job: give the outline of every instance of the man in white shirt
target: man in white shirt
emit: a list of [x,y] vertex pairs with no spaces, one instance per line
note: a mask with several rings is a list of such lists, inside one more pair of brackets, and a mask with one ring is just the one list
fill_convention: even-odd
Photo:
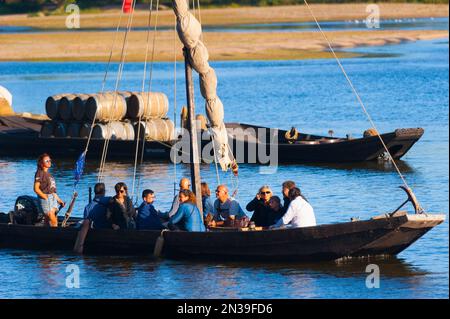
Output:
[[271,226],[271,228],[275,228],[280,227],[284,225],[289,225],[294,228],[299,227],[305,227],[316,226],[316,221],[313,208],[302,196],[299,188],[295,187],[289,191],[289,197],[291,201],[289,206],[286,212],[283,216],[275,225]]

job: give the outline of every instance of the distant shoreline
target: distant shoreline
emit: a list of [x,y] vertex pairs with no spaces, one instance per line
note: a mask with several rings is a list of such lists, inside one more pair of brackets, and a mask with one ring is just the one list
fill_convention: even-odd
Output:
[[[115,32],[95,30],[101,28],[114,28],[119,16],[116,10],[110,10],[100,14],[81,14],[81,27],[95,29],[89,32],[80,32],[73,30],[69,32],[41,33],[0,33],[0,61],[107,61]],[[318,32],[277,32],[205,32],[203,36],[210,54],[210,60],[279,60],[331,58],[327,45]],[[311,17],[305,6],[286,6],[284,7],[258,7],[207,9],[201,11],[202,24],[221,26],[240,24],[295,22],[310,21]],[[448,38],[448,30],[345,30],[341,31],[326,31],[336,49],[400,43],[402,42],[441,38]],[[381,3],[380,8],[380,19],[435,17],[448,17],[448,5]],[[312,8],[319,21],[365,20],[366,16],[366,4],[314,4]],[[31,18],[24,15],[0,16],[0,25],[37,27],[54,30],[64,28],[66,16],[35,17]],[[176,38],[173,30],[157,31],[157,47],[155,53],[155,61],[174,61],[174,40],[178,61],[182,59],[180,41]],[[146,46],[146,31],[132,31],[130,38],[126,61],[144,61]],[[172,10],[164,10],[158,16],[159,26],[174,26],[174,17]],[[146,25],[148,17],[146,12],[136,11],[134,27],[141,27]],[[361,55],[349,52],[339,52],[340,57],[353,57]],[[119,50],[116,45],[112,61],[119,61]]]
[[[225,25],[294,22],[314,21],[305,5],[295,5],[293,6],[256,7],[221,8],[207,8],[200,11],[202,25],[214,25],[221,26]],[[377,3],[380,9],[380,19],[444,17],[449,17],[449,9],[448,4],[393,3]],[[351,3],[347,4],[312,4],[311,8],[319,21],[365,20],[368,15],[366,11],[368,3]],[[35,16],[31,17],[26,14],[18,14],[14,15],[0,15],[0,26],[24,26],[49,29],[64,29],[67,15]],[[90,29],[101,28],[115,28],[120,15],[120,10],[107,9],[101,12],[87,13],[81,13],[81,27]],[[158,16],[158,26],[174,26],[174,15],[171,9],[159,11]],[[136,10],[133,19],[133,27],[146,27],[148,22],[148,12],[143,10]],[[126,21],[122,21],[125,26]]]

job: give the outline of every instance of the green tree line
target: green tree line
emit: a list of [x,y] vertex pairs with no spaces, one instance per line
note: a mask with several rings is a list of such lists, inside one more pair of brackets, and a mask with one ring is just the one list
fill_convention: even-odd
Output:
[[[79,5],[81,9],[100,8],[106,6],[111,6],[113,5],[120,6],[124,0],[0,0],[0,13],[16,13],[45,11],[53,11],[62,8],[68,4],[75,3]],[[204,7],[223,6],[265,6],[286,5],[299,4],[303,3],[303,0],[200,0],[200,4]],[[383,1],[370,1],[373,2],[399,2],[422,3],[448,3],[449,0],[385,0]],[[309,3],[348,3],[369,2],[368,0],[309,0]],[[160,0],[160,4],[165,5],[170,5],[171,0]],[[137,0],[137,4],[149,3],[150,0]]]

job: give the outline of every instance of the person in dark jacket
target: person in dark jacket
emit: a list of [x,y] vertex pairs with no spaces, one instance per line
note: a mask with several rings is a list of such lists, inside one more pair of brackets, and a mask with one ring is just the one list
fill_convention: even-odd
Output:
[[93,200],[85,207],[84,214],[84,220],[90,224],[92,224],[92,228],[97,229],[105,229],[110,228],[111,225],[108,222],[106,217],[108,204],[111,198],[105,196],[105,183],[97,183],[94,187],[94,192],[95,196]]
[[108,204],[107,215],[108,220],[111,222],[112,227],[114,230],[123,229],[130,229],[134,228],[134,218],[136,214],[136,211],[132,202],[127,192],[127,187],[125,183],[121,182],[115,185],[116,195],[110,199]]
[[284,208],[281,204],[281,199],[277,196],[272,196],[269,201],[269,206],[271,209],[271,225],[275,224],[284,214],[285,212]]
[[171,217],[168,224],[169,229],[173,230],[196,231],[204,231],[206,230],[202,220],[202,216],[201,213],[196,205],[196,199],[195,195],[192,191],[188,190],[181,190],[179,193],[179,198],[180,204],[176,214]]
[[143,203],[139,206],[136,221],[136,230],[161,230],[165,228],[162,224],[160,219],[158,215],[158,211],[155,209],[153,205],[155,197],[153,190],[147,189],[143,191],[142,195]]
[[251,219],[255,224],[256,226],[267,227],[271,226],[273,223],[273,214],[271,209],[269,205],[269,202],[272,196],[272,192],[269,186],[265,185],[260,188],[258,193],[252,201],[247,204],[246,209],[253,212]]
[[289,195],[289,191],[295,187],[296,187],[296,185],[294,181],[288,180],[282,183],[283,205],[283,209],[285,213],[286,212],[289,206],[291,199],[290,201]]

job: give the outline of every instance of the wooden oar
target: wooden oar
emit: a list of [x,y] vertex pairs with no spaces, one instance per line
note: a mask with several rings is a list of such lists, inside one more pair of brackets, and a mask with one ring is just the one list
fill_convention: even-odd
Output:
[[84,220],[81,228],[78,233],[76,241],[74,246],[73,251],[77,253],[82,254],[84,249],[84,245],[85,239],[89,231],[90,227],[90,220],[86,219],[87,220]]
[[71,202],[67,211],[65,214],[64,220],[62,221],[61,226],[62,227],[66,227],[66,224],[68,220],[69,219],[73,209],[76,199],[78,195],[77,192],[74,192],[72,197]]

